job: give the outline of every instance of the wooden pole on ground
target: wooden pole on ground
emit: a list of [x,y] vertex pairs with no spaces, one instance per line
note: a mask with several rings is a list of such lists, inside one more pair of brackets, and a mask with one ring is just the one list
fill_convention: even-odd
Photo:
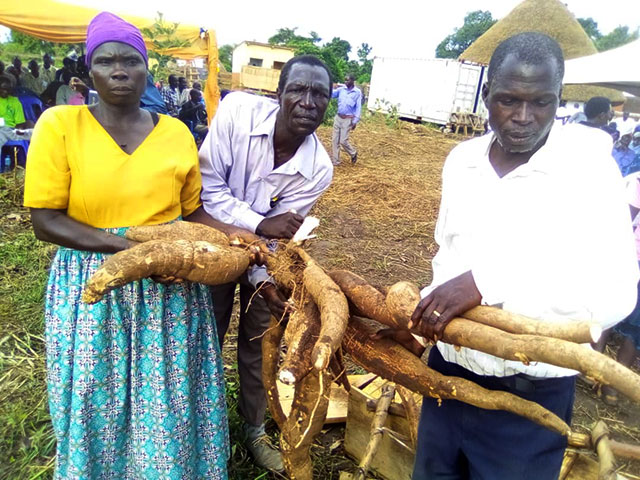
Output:
[[378,400],[375,414],[371,424],[371,436],[367,447],[356,472],[353,477],[353,480],[364,480],[382,438],[383,428],[386,421],[389,407],[395,394],[395,385],[391,382],[386,382],[381,389],[381,395]]
[[599,469],[598,480],[616,480],[617,477],[615,465],[615,458],[611,450],[609,435],[609,431],[605,423],[600,420],[595,425],[592,431],[592,442],[598,455],[599,465]]

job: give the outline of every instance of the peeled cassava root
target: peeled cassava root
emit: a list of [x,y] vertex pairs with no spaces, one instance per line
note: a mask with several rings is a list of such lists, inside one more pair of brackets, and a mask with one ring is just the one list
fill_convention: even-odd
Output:
[[131,282],[152,276],[167,276],[210,285],[217,285],[227,283],[236,279],[249,267],[250,254],[242,249],[200,241],[177,240],[173,241],[159,240],[152,240],[117,253],[108,258],[87,283],[82,298],[85,303],[97,303],[107,292]]
[[[612,386],[633,400],[640,403],[640,377],[611,358],[581,345],[564,340],[534,335],[524,335],[514,334],[463,318],[455,318],[449,322],[443,333],[442,342],[470,348],[484,352],[506,360],[520,361],[526,364],[533,362],[542,362],[579,371],[601,382]],[[417,287],[404,283],[396,289],[389,289],[386,305],[390,307],[390,312],[396,323],[406,328],[410,315],[418,304],[420,297]],[[396,299],[390,300],[390,295]]]

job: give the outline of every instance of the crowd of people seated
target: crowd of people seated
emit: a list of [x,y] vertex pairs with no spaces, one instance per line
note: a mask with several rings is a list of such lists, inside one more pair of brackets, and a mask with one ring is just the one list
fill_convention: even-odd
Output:
[[[47,53],[43,55],[41,63],[36,59],[30,59],[25,69],[21,57],[15,56],[7,67],[0,59],[0,144],[3,148],[0,157],[4,159],[11,147],[13,156],[19,155],[24,158],[31,130],[44,110],[57,105],[80,105],[94,103],[97,99],[85,60],[85,56],[73,51],[63,59],[61,68],[55,68],[53,57]],[[155,113],[167,114],[178,118],[188,126],[199,145],[207,134],[207,115],[200,82],[195,82],[190,88],[185,77],[169,76],[167,86],[155,83],[153,77],[149,73],[146,91],[141,100],[141,107]],[[17,146],[23,150],[17,151]]]

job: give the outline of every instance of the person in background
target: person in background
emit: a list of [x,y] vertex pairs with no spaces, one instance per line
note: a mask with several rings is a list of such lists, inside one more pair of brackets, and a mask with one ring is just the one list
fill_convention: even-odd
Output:
[[15,85],[18,86],[23,86],[23,78],[24,74],[28,72],[22,65],[21,59],[17,56],[15,56],[12,62],[12,65],[7,69],[7,73],[9,73],[14,76],[16,80]]
[[29,71],[23,75],[23,86],[33,92],[39,96],[43,93],[46,87],[46,83],[40,71],[39,66],[36,60],[31,60],[28,64]]
[[56,73],[57,69],[53,66],[53,60],[49,53],[43,54],[43,64],[40,73],[46,85],[45,88],[52,82],[55,81]]
[[[330,158],[315,133],[322,121],[331,96],[330,70],[317,57],[304,55],[292,58],[282,68],[277,89],[277,102],[265,97],[241,92],[230,93],[220,103],[209,132],[200,150],[200,162],[203,179],[202,201],[204,208],[213,218],[251,231],[267,239],[288,239],[292,237],[313,205],[330,184],[333,172]],[[264,268],[254,268],[235,282],[211,288],[221,346],[230,321],[236,287],[240,285],[240,318],[237,342],[238,367],[240,378],[239,411],[244,421],[245,444],[258,465],[275,471],[284,470],[280,453],[271,446],[264,430],[266,398],[262,380],[262,337],[269,325],[270,317],[283,318],[286,307],[285,298],[277,289]]]
[[[179,120],[140,109],[140,98],[147,85],[147,50],[138,28],[105,11],[92,20],[87,29],[87,61],[100,102],[90,106],[62,106],[45,110],[36,127],[28,154],[23,204],[30,209],[34,232],[39,239],[60,245],[51,267],[45,299],[45,331],[49,409],[56,441],[55,479],[197,479],[226,480],[229,449],[223,366],[208,287],[191,282],[161,283],[149,278],[134,281],[107,294],[101,302],[91,305],[81,301],[82,287],[110,255],[136,245],[124,236],[129,226],[165,224],[181,218],[191,221],[206,217],[212,223],[200,207],[201,180],[196,147],[188,129]],[[230,236],[240,229],[213,222]]]
[[19,99],[11,94],[13,86],[13,82],[11,78],[5,74],[0,75],[0,116],[4,121],[4,125],[5,127],[22,129],[34,127],[32,123],[25,120],[24,111]]
[[[423,297],[412,315],[410,326],[416,334],[429,340],[439,340],[449,321],[479,304],[491,305],[545,322],[589,320],[608,328],[626,318],[636,301],[636,285],[640,277],[630,230],[631,224],[618,170],[611,158],[611,139],[606,133],[575,124],[554,128],[556,110],[560,99],[565,62],[559,43],[544,34],[529,32],[510,37],[497,46],[491,57],[482,94],[493,133],[458,144],[447,157],[442,171],[442,199],[434,237],[440,248],[432,261],[433,283],[421,292]],[[446,479],[557,480],[568,439],[509,411],[486,410],[458,401],[424,397],[419,427],[413,480]],[[442,374],[466,378],[489,390],[506,391],[543,406],[570,424],[575,392],[575,371],[537,362],[508,361],[486,353],[438,341],[429,354],[428,365]],[[426,350],[410,333],[385,330],[377,334],[401,340],[418,356]],[[579,170],[580,182],[574,179]]]
[[197,134],[199,138],[204,139],[208,132],[207,121],[207,113],[204,104],[201,102],[202,98],[200,91],[194,88],[190,90],[190,100],[184,104],[180,110],[179,116],[178,118],[190,127],[193,132]]
[[68,79],[72,78],[75,74],[76,66],[76,62],[69,57],[63,57],[63,67],[55,72],[55,80],[60,81],[64,83],[69,83],[64,81],[63,76],[65,72],[69,73]]
[[68,101],[68,105],[84,105],[86,101],[89,94],[89,88],[82,80],[77,77],[72,77],[69,84],[70,88],[74,92]]
[[151,112],[167,114],[166,106],[162,98],[161,92],[154,83],[154,79],[152,74],[148,71],[146,88],[141,98],[141,108]]
[[41,101],[42,101],[45,108],[48,108],[56,105],[56,101],[57,93],[59,89],[64,83],[53,80],[55,81],[49,83],[45,90],[40,96]]
[[[616,358],[618,362],[626,367],[630,367],[638,357],[640,353],[640,281],[638,284],[638,299],[634,309],[624,320],[611,329],[604,332],[600,340],[594,347],[598,352],[603,352],[605,348],[611,332],[614,331],[623,337],[623,342],[618,350]],[[627,195],[632,218],[634,219],[633,224],[637,258],[640,266],[640,229],[638,223],[638,214],[640,211],[640,176],[634,174],[627,177]],[[618,404],[618,392],[610,386],[603,385],[601,390],[603,401],[607,404],[613,406]]]
[[340,165],[340,146],[344,149],[350,157],[352,165],[357,162],[357,151],[349,142],[349,135],[355,128],[360,119],[361,109],[362,93],[354,84],[355,80],[353,75],[350,74],[345,77],[345,85],[335,89],[332,93],[332,98],[337,98],[338,106],[336,115],[334,119],[332,143],[333,150],[332,161],[334,165]]
[[[200,92],[201,96],[201,100],[200,100],[202,104],[205,104],[204,97],[204,93],[202,89],[202,86],[200,82],[194,82],[192,88],[197,90]],[[223,98],[225,98],[221,96],[221,100]]]
[[167,111],[170,116],[177,117],[179,111],[178,104],[178,98],[179,94],[178,89],[178,80],[176,75],[171,74],[168,78],[168,85],[162,89],[162,98],[165,103]]
[[625,134],[615,143],[612,154],[617,163],[622,175],[625,176],[638,170],[640,166],[635,160],[637,155],[629,146],[631,141],[631,134]]
[[601,129],[609,134],[615,141],[619,135],[615,126],[611,126],[609,122],[612,120],[614,114],[611,108],[611,103],[609,99],[605,97],[593,97],[585,103],[584,112],[586,120],[580,122],[580,124],[591,127]]
[[190,100],[190,89],[187,82],[186,78],[182,76],[178,78],[178,108],[180,108],[186,103]]
[[72,74],[70,70],[63,70],[61,76],[62,81],[62,85],[57,89],[56,96],[56,105],[68,105],[70,100],[73,98],[76,93],[70,84],[72,78],[73,78]]

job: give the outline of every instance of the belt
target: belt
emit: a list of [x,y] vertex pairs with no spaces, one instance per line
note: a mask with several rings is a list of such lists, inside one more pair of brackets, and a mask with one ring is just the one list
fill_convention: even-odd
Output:
[[336,114],[341,118],[344,119],[349,118],[353,118],[354,116],[355,115],[350,115],[338,114],[340,113]]
[[540,382],[547,382],[556,378],[565,378],[563,377],[546,378],[544,377],[536,377],[522,373],[505,377],[496,377],[496,382],[502,386],[509,389],[525,393],[531,393],[535,391]]

